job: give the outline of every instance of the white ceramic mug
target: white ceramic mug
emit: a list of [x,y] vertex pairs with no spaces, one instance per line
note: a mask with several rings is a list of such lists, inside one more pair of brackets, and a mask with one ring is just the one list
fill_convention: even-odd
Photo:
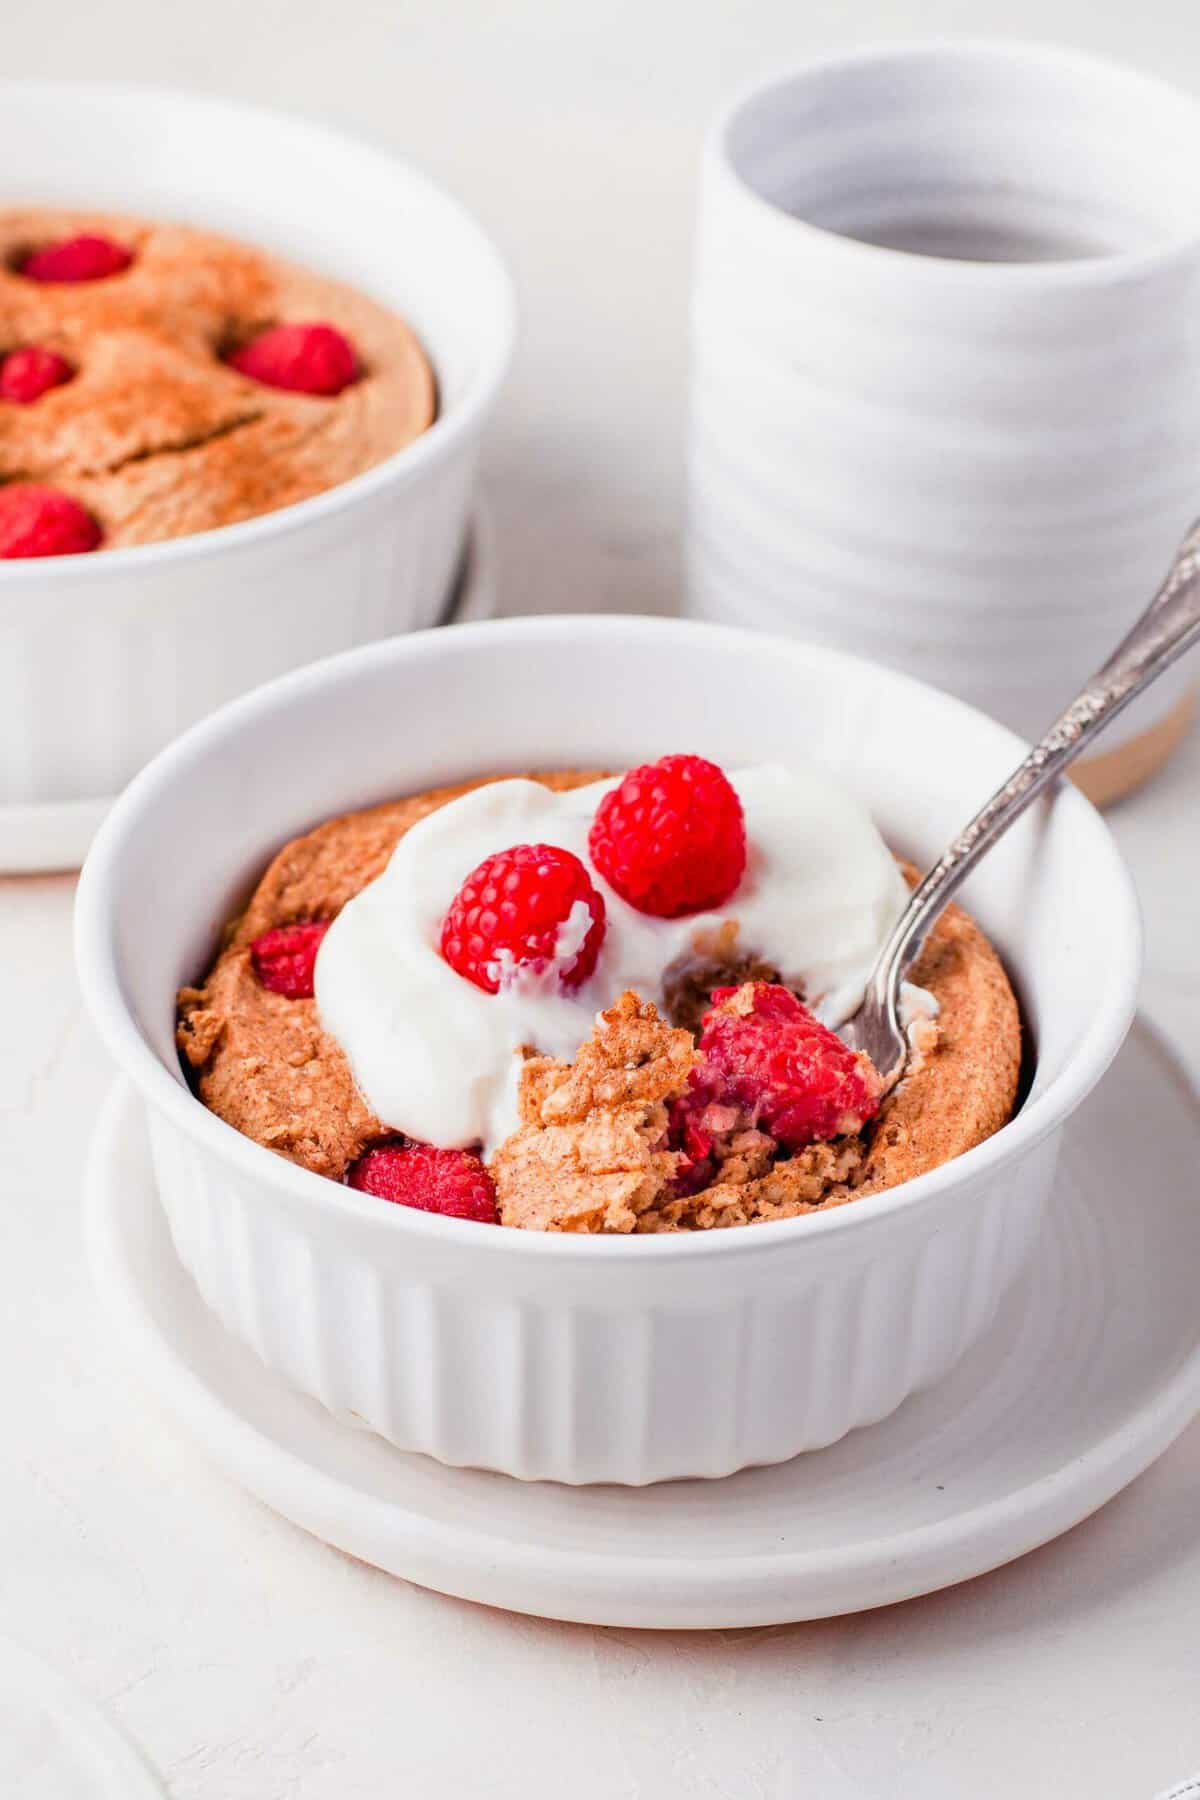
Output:
[[[1200,105],[1158,81],[1081,54],[1032,45],[964,42],[872,49],[819,61],[743,93],[714,125],[704,156],[694,308],[687,559],[689,610],[696,616],[784,630],[870,655],[952,690],[1026,735],[1036,737],[1146,603],[1200,503]],[[1183,732],[1195,668],[1185,662],[1116,723],[1093,767],[1092,791],[1100,799],[1129,784]]]

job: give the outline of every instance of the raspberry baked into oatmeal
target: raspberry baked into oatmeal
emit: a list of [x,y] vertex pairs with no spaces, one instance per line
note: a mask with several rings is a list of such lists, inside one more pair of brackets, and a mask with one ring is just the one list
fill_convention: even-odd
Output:
[[789,1218],[890,1188],[969,1150],[1007,1122],[1016,1101],[1021,1055],[1019,1011],[998,955],[966,912],[949,907],[929,939],[904,996],[913,1051],[905,1077],[887,1094],[870,1061],[845,1047],[835,1030],[856,1008],[875,955],[906,901],[906,878],[862,806],[819,769],[764,766],[728,774],[699,756],[676,754],[618,776],[569,770],[441,788],[331,820],[285,846],[270,865],[200,985],[178,994],[179,1050],[199,1098],[230,1125],[293,1162],[387,1202],[523,1229],[617,1233],[693,1230]]
[[431,424],[436,410],[435,379],[421,347],[404,320],[361,293],[244,244],[192,227],[130,217],[38,209],[0,209],[0,557],[45,556],[151,543],[235,523],[307,499],[368,469],[405,446]]

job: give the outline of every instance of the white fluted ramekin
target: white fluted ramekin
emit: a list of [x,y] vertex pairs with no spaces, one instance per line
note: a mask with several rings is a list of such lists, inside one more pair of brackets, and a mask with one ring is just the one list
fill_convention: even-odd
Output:
[[705,1234],[621,1239],[549,1235],[478,1226],[386,1205],[297,1168],[238,1134],[196,1101],[181,1076],[173,1040],[175,990],[204,971],[225,921],[283,840],[329,815],[440,782],[503,769],[627,764],[671,750],[698,749],[729,765],[815,754],[864,798],[896,851],[929,860],[1013,765],[1021,745],[1008,731],[934,689],[834,651],[705,625],[618,616],[513,620],[412,635],[303,670],[235,703],[189,732],[136,779],[104,825],[80,880],[77,955],[86,1002],[107,1046],[145,1099],[158,1183],[179,1253],[209,1305],[267,1364],[340,1415],[353,1415],[402,1447],[527,1478],[642,1483],[781,1460],[883,1416],[944,1373],[982,1332],[1034,1247],[1063,1124],[1114,1056],[1132,1017],[1140,957],[1139,915],[1129,878],[1103,822],[1075,791],[1058,792],[1011,832],[972,879],[967,899],[1008,960],[1037,1054],[1031,1089],[1017,1117],[986,1143],[917,1181],[823,1215]]
[[515,309],[508,275],[488,240],[457,204],[400,159],[316,124],[239,104],[151,88],[22,82],[0,82],[0,167],[9,199],[141,213],[224,231],[361,288],[405,316],[421,338],[438,376],[439,416],[426,433],[380,465],[309,500],[226,528],[164,542],[66,558],[0,562],[0,808],[58,805],[112,795],[177,731],[268,678],[341,649],[433,622],[445,604],[463,548],[479,441],[510,359]]
[[[693,300],[687,563],[689,611],[697,617],[782,632],[872,654],[981,707],[1026,736],[1037,737],[1149,601],[1198,508],[1200,458],[1200,103],[1152,77],[1079,52],[1036,43],[951,41],[877,46],[826,56],[744,91],[713,125],[703,159]],[[1195,671],[1181,664],[1106,732],[1105,751],[1129,750],[1131,778],[1179,738]]]

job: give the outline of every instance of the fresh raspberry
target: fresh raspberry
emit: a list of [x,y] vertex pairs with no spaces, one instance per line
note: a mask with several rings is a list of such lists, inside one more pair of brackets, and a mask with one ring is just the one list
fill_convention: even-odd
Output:
[[264,988],[291,999],[313,998],[315,965],[318,949],[329,927],[329,920],[313,920],[272,929],[253,941],[250,948],[255,971]]
[[55,352],[39,346],[32,345],[15,349],[0,359],[0,399],[22,405],[32,403],[49,390],[70,381],[75,371],[72,364]]
[[45,283],[78,283],[107,278],[129,268],[134,254],[126,247],[102,235],[83,234],[50,243],[32,252],[19,266],[19,272],[29,279]]
[[671,1103],[669,1111],[667,1145],[678,1154],[672,1187],[676,1193],[689,1194],[701,1191],[717,1178],[720,1149],[745,1122],[741,1108],[715,1098],[713,1086],[703,1079],[698,1067],[692,1072],[686,1092]]
[[589,837],[589,851],[596,868],[621,897],[640,912],[670,918],[719,906],[736,890],[746,862],[745,822],[741,802],[724,773],[714,764],[696,755],[672,755],[634,769],[600,801]]
[[279,324],[266,330],[228,355],[230,365],[248,377],[271,387],[324,396],[335,395],[357,380],[360,372],[357,355],[349,339],[328,323]]
[[711,1151],[713,1136],[730,1125],[719,1109],[736,1107],[738,1127],[763,1130],[785,1149],[794,1150],[812,1142],[856,1131],[877,1112],[882,1091],[879,1075],[866,1057],[852,1052],[785,987],[769,983],[747,983],[740,987],[715,990],[713,1008],[705,1015],[699,1040],[701,1060],[690,1078],[688,1092],[672,1111],[672,1141],[693,1161],[702,1161]]
[[428,1212],[490,1224],[499,1223],[492,1177],[478,1156],[468,1151],[441,1149],[425,1144],[400,1142],[381,1145],[367,1151],[350,1169],[346,1180],[351,1187],[390,1202]]
[[0,487],[0,558],[29,558],[89,552],[96,549],[102,538],[100,527],[78,501],[57,489],[37,484],[14,482]]
[[[557,961],[563,986],[577,986],[593,973],[606,930],[604,902],[579,859],[569,851],[545,844],[518,845],[485,859],[465,880],[446,913],[441,932],[440,953],[458,973],[488,992],[497,993],[501,982],[519,968],[535,973]],[[559,952],[559,936],[565,926],[568,938]],[[581,903],[587,915],[571,917]]]

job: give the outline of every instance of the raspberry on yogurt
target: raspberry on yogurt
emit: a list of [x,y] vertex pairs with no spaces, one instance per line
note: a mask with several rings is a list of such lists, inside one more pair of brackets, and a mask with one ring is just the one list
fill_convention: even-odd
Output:
[[[667,918],[621,903],[589,858],[589,839],[606,796],[621,792],[622,782],[562,779],[558,787],[525,777],[485,782],[421,816],[401,838],[382,872],[341,908],[318,961],[317,996],[323,1029],[341,1045],[373,1115],[413,1140],[450,1145],[481,1143],[487,1156],[521,1124],[515,1076],[527,1051],[570,1064],[611,997],[630,991],[667,1013],[691,970],[708,969],[704,999],[687,1023],[698,1026],[717,982],[776,981],[805,996],[824,1024],[835,1025],[854,1011],[880,944],[907,904],[908,885],[865,809],[821,769],[765,765],[726,776],[742,811],[741,836],[753,846],[754,866],[719,909]],[[726,883],[742,859],[738,855],[724,871]]]
[[460,975],[491,994],[498,992],[505,979],[523,971],[537,974],[557,962],[561,984],[568,989],[579,986],[594,970],[606,930],[605,903],[579,858],[567,850],[541,843],[517,845],[487,858],[466,878],[446,913],[440,936],[441,955]]
[[622,898],[640,912],[660,918],[674,918],[720,906],[736,891],[746,865],[746,833],[742,802],[721,768],[696,755],[671,755],[632,770],[599,803],[589,837],[588,850],[599,873]]

